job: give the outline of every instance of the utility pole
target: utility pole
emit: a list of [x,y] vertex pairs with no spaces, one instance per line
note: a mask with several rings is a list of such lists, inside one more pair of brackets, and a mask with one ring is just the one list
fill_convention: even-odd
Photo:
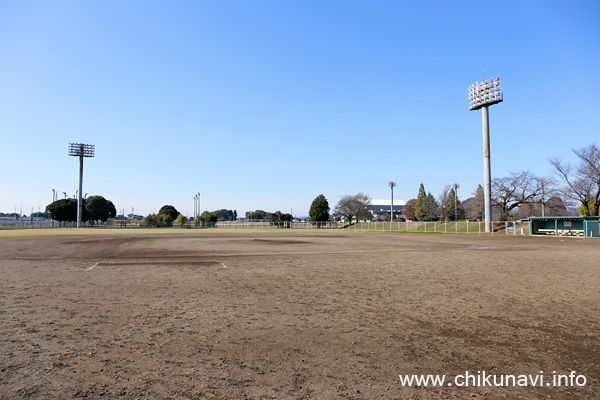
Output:
[[455,197],[454,207],[455,209],[455,221],[456,223],[458,219],[457,216],[457,189],[459,188],[459,184],[455,183],[453,185]]
[[542,179],[538,182],[540,182],[542,190],[542,217],[545,217],[545,188],[546,180],[544,179]]

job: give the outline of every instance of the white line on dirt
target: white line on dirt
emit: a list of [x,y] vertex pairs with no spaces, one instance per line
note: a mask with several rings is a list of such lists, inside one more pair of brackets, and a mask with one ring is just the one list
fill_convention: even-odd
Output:
[[98,261],[97,263],[85,270],[86,271],[88,271],[92,269],[100,263]]
[[[213,254],[205,254],[206,257],[239,257],[256,256],[260,257],[265,256],[303,256],[326,255],[364,254],[381,253],[395,253],[416,251],[416,249],[399,249],[395,250],[365,250],[343,251],[306,252],[286,252],[252,253]],[[170,263],[177,263],[186,264],[195,263],[195,261],[187,260],[174,261],[156,260],[149,262],[140,261],[122,262],[114,262],[102,260],[85,271],[89,270],[101,263],[104,265],[129,265],[152,264],[160,264],[165,262]],[[225,264],[217,260],[224,268],[228,268]]]

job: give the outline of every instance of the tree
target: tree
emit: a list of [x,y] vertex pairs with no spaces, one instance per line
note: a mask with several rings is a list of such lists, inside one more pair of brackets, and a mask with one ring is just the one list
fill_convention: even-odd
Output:
[[153,213],[148,215],[144,218],[142,222],[142,226],[147,227],[155,227],[159,226],[160,222],[160,221],[156,214]]
[[569,163],[563,163],[560,159],[555,157],[549,159],[550,164],[554,167],[554,172],[565,184],[559,189],[563,197],[577,201],[582,205],[585,216],[595,215],[599,215],[600,205],[600,150],[595,143],[576,150],[572,150],[578,158],[579,164],[574,167]]
[[563,199],[558,196],[551,196],[545,203],[545,216],[566,216],[571,214],[568,209]]
[[456,197],[456,193],[453,187],[448,193],[448,198],[445,210],[444,209],[444,214],[447,220],[460,220],[465,218],[465,213],[462,207],[460,200]]
[[438,219],[439,211],[439,205],[433,195],[430,192],[424,197],[422,209],[424,213],[424,221],[433,221]]
[[496,209],[499,214],[498,218],[503,221],[508,220],[511,216],[512,211],[525,204],[533,204],[537,202],[541,194],[541,188],[540,179],[535,176],[528,171],[522,171],[516,173],[514,172],[505,177],[495,178],[492,185],[492,200]]
[[[291,214],[287,213],[282,213],[281,211],[277,211],[275,212],[270,214],[269,217],[270,222],[279,226],[280,225],[287,222],[291,222],[293,218]],[[286,225],[289,227],[290,225],[291,224]]]
[[222,209],[220,209],[212,212],[216,214],[219,221],[232,221],[236,219],[237,217],[237,213],[232,210]]
[[200,217],[203,222],[203,225],[215,224],[218,220],[218,216],[212,212],[204,211],[201,215]]
[[196,216],[193,221],[195,227],[198,228],[202,223],[202,218],[201,220],[200,216]]
[[175,221],[175,222],[178,226],[183,227],[186,225],[188,221],[186,217],[181,214],[179,214]]
[[327,200],[322,193],[315,198],[311,204],[309,211],[309,217],[311,222],[316,222],[317,224],[328,221],[329,217],[330,208]]
[[77,199],[68,198],[66,199],[61,199],[53,202],[46,206],[46,211],[48,212],[51,219],[61,222],[61,223],[69,221],[77,221]]
[[106,199],[103,196],[95,195],[86,198],[84,202],[85,209],[87,210],[86,220],[97,221],[106,221],[110,218],[116,216],[117,213],[114,205],[111,201]]
[[166,216],[162,218],[165,221],[170,221],[171,224],[177,217],[180,214],[173,205],[165,205],[163,206],[162,206],[158,213],[159,216]]
[[594,202],[593,199],[589,199],[591,200],[588,203],[587,211],[583,204],[580,205],[577,212],[579,214],[577,215],[585,216],[586,214],[586,212],[594,212],[589,210],[593,210],[593,206]]
[[267,217],[267,212],[266,212],[263,210],[257,210],[253,211],[249,211],[245,214],[247,219],[259,220],[266,219]]
[[485,201],[484,192],[482,186],[478,185],[477,190],[472,194],[475,196],[466,200],[462,203],[465,213],[466,217],[471,220],[483,220],[485,211]]
[[404,219],[409,220],[415,220],[416,218],[416,199],[412,199],[408,200],[402,209],[401,213]]
[[415,215],[417,220],[420,221],[424,221],[426,217],[426,213],[423,207],[423,204],[425,200],[426,196],[426,194],[423,183],[421,183],[419,188],[418,195],[416,199],[415,210]]
[[163,214],[159,213],[157,216],[159,222],[159,226],[164,227],[171,227],[174,221],[170,214]]
[[342,198],[337,204],[334,209],[334,215],[338,217],[342,217],[346,219],[351,223],[355,216],[357,221],[362,220],[366,220],[371,218],[371,213],[368,207],[370,202],[370,197],[363,193],[359,193],[353,196],[347,195],[342,197]]

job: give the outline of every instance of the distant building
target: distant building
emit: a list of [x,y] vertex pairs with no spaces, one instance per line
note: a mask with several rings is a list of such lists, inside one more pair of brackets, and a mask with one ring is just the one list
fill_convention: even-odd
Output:
[[[384,216],[389,217],[390,215],[391,203],[391,199],[372,199],[368,207],[370,212],[373,214],[373,218],[380,218]],[[398,199],[399,200],[394,199],[393,209],[394,211],[394,219],[401,218],[401,212],[403,208],[406,203],[406,201]]]

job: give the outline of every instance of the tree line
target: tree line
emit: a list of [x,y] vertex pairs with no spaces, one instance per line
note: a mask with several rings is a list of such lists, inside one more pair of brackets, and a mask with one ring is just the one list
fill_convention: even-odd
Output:
[[[561,216],[575,214],[587,216],[598,216],[600,207],[600,151],[596,144],[592,144],[572,150],[576,157],[576,163],[563,162],[558,156],[549,158],[554,176],[545,177],[536,175],[529,171],[510,172],[507,176],[497,177],[492,180],[492,206],[493,218],[501,221],[542,215],[542,209],[545,216]],[[480,184],[471,197],[461,202],[451,186],[447,185],[436,200],[430,193],[426,194],[422,183],[417,197],[408,201],[401,212],[405,219],[424,221],[464,219],[476,220],[484,217],[484,198],[483,189]],[[575,205],[575,210],[568,209]]]
[[[89,222],[93,225],[99,222],[104,222],[111,218],[116,216],[116,208],[112,202],[99,195],[89,196],[83,199],[82,221]],[[78,203],[77,199],[68,198],[55,201],[46,206],[46,211],[50,218],[63,224],[67,222],[72,222],[77,221],[77,213]]]
[[[493,219],[502,221],[537,216],[560,216],[575,214],[587,216],[598,216],[600,208],[600,150],[595,143],[573,150],[577,161],[573,163],[564,162],[558,157],[549,158],[549,162],[553,169],[554,176],[546,177],[536,175],[529,171],[512,172],[505,176],[494,178],[491,186]],[[428,221],[483,220],[485,203],[483,186],[479,185],[469,198],[461,201],[452,185],[446,185],[437,197],[426,191],[422,182],[416,197],[407,201],[402,210],[401,217],[407,220]],[[331,217],[348,221],[370,219],[372,216],[369,210],[370,197],[362,192],[355,195],[344,195],[336,205],[331,216],[328,201],[322,194],[316,197],[311,204],[309,215],[311,221],[318,224],[327,221]]]

